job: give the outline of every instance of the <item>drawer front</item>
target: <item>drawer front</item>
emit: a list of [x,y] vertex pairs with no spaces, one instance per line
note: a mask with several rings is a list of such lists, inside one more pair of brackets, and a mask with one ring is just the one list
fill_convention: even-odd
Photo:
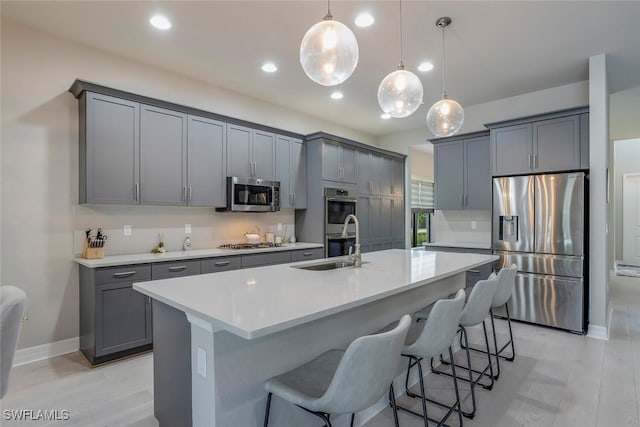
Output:
[[220,257],[205,259],[201,259],[201,273],[204,274],[223,271],[234,270],[242,268],[241,256],[232,256],[228,257]]
[[312,249],[292,251],[291,256],[291,262],[320,259],[323,258],[324,252],[323,248],[312,248]]
[[475,285],[476,282],[480,280],[484,280],[488,278],[492,271],[493,263],[488,263],[478,267],[466,271],[466,285],[467,287]]
[[242,255],[242,268],[247,268],[261,266],[278,264],[291,262],[291,251],[283,251],[279,252],[276,252],[260,254]]
[[104,267],[96,268],[95,273],[95,284],[98,285],[106,283],[133,282],[147,281],[151,279],[151,264],[135,264],[137,265],[132,265],[109,267]]
[[185,261],[165,262],[152,264],[152,272],[151,276],[153,280],[187,276],[200,274],[200,260],[187,260]]

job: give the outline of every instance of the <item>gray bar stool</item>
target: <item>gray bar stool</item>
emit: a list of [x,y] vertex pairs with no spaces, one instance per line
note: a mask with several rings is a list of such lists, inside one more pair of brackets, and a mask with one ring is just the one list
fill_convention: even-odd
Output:
[[387,332],[360,337],[353,341],[345,351],[335,349],[326,352],[304,365],[267,380],[263,386],[268,393],[264,424],[267,427],[268,423],[272,395],[275,395],[321,418],[327,427],[331,427],[330,414],[351,414],[351,426],[353,426],[355,413],[369,407],[379,401],[388,390],[396,427],[399,426],[392,382],[395,376],[400,358],[400,353],[411,322],[410,315],[404,315],[395,328]]
[[[398,405],[397,408],[423,418],[425,427],[427,427],[429,420],[436,422],[439,426],[444,424],[454,411],[458,411],[459,425],[463,426],[461,408],[455,365],[451,365],[456,399],[452,406],[432,399],[426,398],[421,360],[436,357],[448,351],[450,359],[454,360],[451,346],[456,336],[466,296],[464,290],[459,290],[453,299],[441,299],[434,304],[418,337],[412,342],[405,344],[401,355],[408,358],[408,367],[405,382],[406,395],[413,398],[421,398],[422,404],[422,414]],[[419,375],[420,395],[415,394],[410,391],[408,385],[410,370],[417,365]],[[428,417],[426,402],[432,403],[447,409],[447,413],[439,420]]]
[[[471,291],[462,313],[459,325],[460,327],[459,331],[462,335],[460,340],[464,340],[464,347],[466,351],[467,365],[463,365],[455,364],[453,358],[446,362],[441,355],[440,359],[442,364],[447,365],[453,364],[457,367],[468,370],[468,379],[463,377],[459,377],[460,380],[470,383],[472,402],[472,410],[468,412],[461,411],[463,415],[468,418],[474,418],[476,410],[475,387],[479,385],[486,389],[492,390],[494,382],[494,377],[489,344],[485,321],[490,312],[492,301],[498,285],[498,280],[495,278],[490,280],[481,280],[476,283]],[[481,370],[472,369],[469,347],[468,338],[466,328],[479,325],[482,324],[487,352],[488,364]],[[453,375],[445,371],[435,369],[431,359],[431,368],[432,372],[442,375],[452,376]],[[490,380],[489,384],[480,382],[483,376],[487,376]],[[474,380],[473,373],[479,374]]]
[[[495,354],[493,351],[491,355],[496,357],[496,374],[493,379],[498,379],[500,374],[500,358],[504,359],[511,362],[515,359],[515,350],[511,322],[508,306],[508,302],[512,295],[515,285],[515,280],[517,272],[517,265],[513,264],[511,266],[503,268],[494,276],[493,272],[491,277],[496,277],[498,281],[498,286],[492,302],[492,307],[490,310],[491,324],[492,328]],[[493,310],[501,307],[504,306],[506,313],[506,317],[509,334],[509,340],[498,350],[496,330],[494,318],[495,316]],[[511,356],[505,356],[501,354],[510,346],[511,348]],[[485,350],[472,347],[469,349],[479,352],[486,353]]]

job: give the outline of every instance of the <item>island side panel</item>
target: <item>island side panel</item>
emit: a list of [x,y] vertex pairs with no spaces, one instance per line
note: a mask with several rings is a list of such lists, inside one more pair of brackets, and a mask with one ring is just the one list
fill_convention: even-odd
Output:
[[[225,331],[214,332],[210,324],[190,315],[191,327],[193,418],[193,427],[205,426],[211,427],[262,426],[266,400],[263,382],[269,378],[305,363],[330,348],[345,348],[354,338],[372,333],[397,320],[405,313],[411,314],[441,298],[445,298],[465,286],[465,273],[461,273],[340,313],[323,318],[254,340],[247,340]],[[290,404],[273,398],[270,424],[282,427],[308,425],[313,416]],[[201,368],[198,373],[197,359],[206,360],[206,372]],[[348,416],[334,417],[338,426],[343,419],[348,422]],[[404,366],[398,365],[398,376],[403,372]]]
[[154,349],[153,356],[154,378],[154,414],[160,426],[183,427],[192,427],[191,370],[191,328],[185,313],[156,300],[153,300],[153,331]]

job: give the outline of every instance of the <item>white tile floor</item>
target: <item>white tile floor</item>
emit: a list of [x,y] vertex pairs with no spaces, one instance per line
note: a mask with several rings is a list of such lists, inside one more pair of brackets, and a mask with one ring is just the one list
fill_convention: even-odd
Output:
[[[640,278],[619,277],[612,280],[611,292],[613,313],[609,342],[544,328],[514,323],[517,357],[514,363],[503,362],[500,380],[491,391],[479,389],[478,394],[478,415],[472,420],[464,419],[465,426],[476,427],[552,426],[601,427],[640,426]],[[1,402],[0,426],[69,426],[158,427],[153,415],[152,355],[148,354],[92,369],[78,352],[18,367],[12,371],[10,390]],[[68,421],[8,421],[3,410],[13,409],[65,409],[71,412]],[[452,395],[450,380],[432,374],[426,380],[428,391],[442,400]],[[365,425],[369,427],[393,426],[391,411],[386,409]],[[402,427],[423,426],[421,419],[401,412],[400,421]],[[438,410],[429,405],[430,415],[437,415]],[[450,419],[450,425],[458,425],[457,416]],[[404,396],[398,399],[406,404],[410,399]],[[462,386],[463,395],[468,395],[468,387]],[[504,330],[504,323],[497,327]],[[481,362],[476,356],[474,362]]]

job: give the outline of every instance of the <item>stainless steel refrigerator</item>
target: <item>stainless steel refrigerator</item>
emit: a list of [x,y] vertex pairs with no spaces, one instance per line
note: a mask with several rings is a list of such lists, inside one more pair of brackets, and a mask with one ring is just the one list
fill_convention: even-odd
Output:
[[585,333],[587,327],[588,295],[586,235],[587,231],[587,180],[584,172],[493,178],[493,249],[495,254],[500,256],[499,267],[516,264],[518,268],[514,293],[508,305],[511,318],[528,322],[564,329],[578,333]]

